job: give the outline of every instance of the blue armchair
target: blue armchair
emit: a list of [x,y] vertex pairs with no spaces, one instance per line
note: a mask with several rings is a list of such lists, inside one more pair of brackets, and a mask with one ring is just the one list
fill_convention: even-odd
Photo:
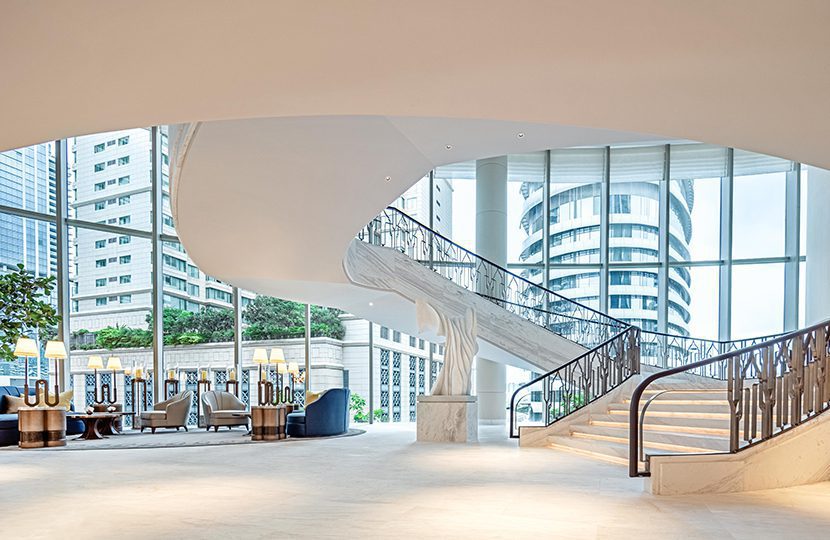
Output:
[[305,411],[292,413],[287,416],[286,425],[286,432],[288,436],[297,437],[315,437],[337,435],[347,432],[349,423],[350,389],[336,388],[323,392],[317,400],[307,405]]

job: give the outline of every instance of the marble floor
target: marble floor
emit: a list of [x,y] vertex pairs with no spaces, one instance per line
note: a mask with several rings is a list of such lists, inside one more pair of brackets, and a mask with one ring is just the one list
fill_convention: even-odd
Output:
[[546,449],[520,449],[493,427],[482,427],[480,445],[416,444],[414,425],[371,425],[365,435],[289,444],[240,444],[194,447],[115,449],[76,451],[0,451],[0,529],[4,538],[261,538],[279,536],[317,538],[655,538],[694,538],[799,539],[826,538],[830,529],[830,483],[751,493],[710,496],[657,497],[642,493],[642,481],[629,479],[623,467]]

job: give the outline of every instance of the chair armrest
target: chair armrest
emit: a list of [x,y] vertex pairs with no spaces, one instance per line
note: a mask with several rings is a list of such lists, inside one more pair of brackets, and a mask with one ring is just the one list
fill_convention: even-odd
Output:
[[168,405],[169,405],[175,401],[174,398],[170,398],[170,399],[157,403],[153,406],[153,410],[159,411],[163,411],[167,409]]

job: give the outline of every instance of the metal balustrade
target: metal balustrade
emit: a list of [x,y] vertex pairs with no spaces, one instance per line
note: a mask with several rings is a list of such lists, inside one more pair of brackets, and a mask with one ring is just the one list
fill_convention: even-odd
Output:
[[649,457],[644,455],[641,427],[646,415],[640,412],[640,403],[645,390],[658,380],[682,373],[713,374],[724,383],[722,388],[729,406],[728,419],[724,419],[724,426],[729,428],[729,451],[734,453],[783,433],[817,416],[830,408],[830,378],[828,374],[828,349],[830,345],[830,320],[811,327],[764,340],[759,338],[742,342],[743,346],[707,359],[667,369],[648,377],[637,387],[632,395],[629,422],[629,476],[649,476]]
[[456,284],[473,292],[517,314],[525,319],[590,349],[602,344],[621,331],[628,328],[628,324],[567,298],[517,275],[502,267],[469,251],[398,210],[390,207],[374,219],[358,233],[357,238],[368,243],[397,250]]

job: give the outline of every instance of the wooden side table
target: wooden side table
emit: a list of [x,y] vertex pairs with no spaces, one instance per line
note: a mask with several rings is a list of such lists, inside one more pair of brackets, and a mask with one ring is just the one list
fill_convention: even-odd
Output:
[[19,447],[24,448],[54,447],[66,445],[66,410],[62,408],[35,407],[18,410],[18,426],[20,434]]
[[286,410],[284,405],[276,406],[251,406],[252,441],[271,441],[286,438],[285,431]]

